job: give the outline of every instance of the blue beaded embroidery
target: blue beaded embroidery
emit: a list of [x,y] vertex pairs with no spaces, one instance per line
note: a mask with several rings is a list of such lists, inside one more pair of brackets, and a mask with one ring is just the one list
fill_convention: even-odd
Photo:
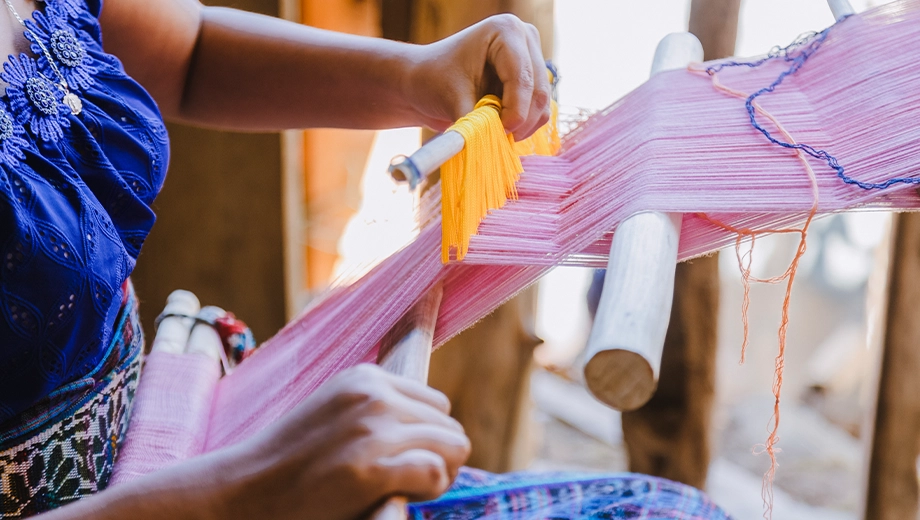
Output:
[[39,69],[43,75],[49,78],[56,78],[55,73],[39,45],[35,41],[36,37],[47,47],[56,61],[57,67],[71,89],[86,90],[94,83],[93,75],[98,71],[86,50],[86,46],[91,43],[90,37],[81,31],[76,31],[68,25],[68,20],[60,9],[49,9],[48,13],[35,12],[32,19],[25,22],[27,29],[25,36],[32,42],[31,49],[37,58]]
[[0,107],[0,165],[4,165],[12,167],[18,166],[20,160],[26,158],[23,149],[29,148],[29,143],[23,137],[25,130],[22,125],[15,120],[5,108]]
[[20,123],[29,125],[30,131],[44,141],[57,141],[63,137],[63,128],[71,126],[68,117],[70,110],[63,102],[64,93],[45,76],[40,73],[35,60],[24,53],[18,57],[12,56],[4,64],[0,77],[9,84],[6,91],[13,114]]
[[55,30],[51,37],[51,49],[53,53],[65,66],[73,68],[81,65],[86,55],[85,51],[80,43],[72,33],[71,31],[65,30]]

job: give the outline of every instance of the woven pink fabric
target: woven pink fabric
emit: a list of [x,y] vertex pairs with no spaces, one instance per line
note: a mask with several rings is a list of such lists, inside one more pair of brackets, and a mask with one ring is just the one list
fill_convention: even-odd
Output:
[[[568,135],[559,158],[525,157],[525,171],[517,187],[521,198],[485,218],[463,264],[441,265],[439,222],[428,224],[413,243],[391,257],[354,284],[334,289],[265,344],[260,351],[217,385],[204,447],[205,452],[241,441],[286,413],[334,373],[361,362],[374,360],[378,342],[427,289],[440,281],[444,292],[434,343],[439,345],[479,320],[556,265],[605,266],[612,231],[630,214],[650,210],[685,213],[680,248],[681,260],[702,255],[734,242],[735,236],[695,215],[703,212],[731,225],[763,229],[800,223],[813,204],[810,181],[794,152],[771,144],[751,126],[743,101],[715,90],[708,76],[682,70],[661,73]],[[920,0],[901,0],[843,21],[832,30],[820,51],[773,93],[758,100],[797,141],[830,151],[847,169],[847,174],[864,182],[907,177],[920,173],[920,68],[899,50],[920,48]],[[908,210],[920,208],[915,188],[905,184],[872,191],[844,184],[822,160],[808,159],[818,178],[820,213],[865,208]],[[777,61],[752,69],[741,67],[725,70],[718,75],[723,84],[750,93],[770,84],[789,65]],[[425,204],[438,204],[436,191]]]
[[110,485],[116,485],[164,468],[202,452],[205,444],[213,396],[221,374],[221,366],[212,359],[200,354],[176,354],[161,352],[152,352],[146,359],[134,403],[128,432],[120,452]]

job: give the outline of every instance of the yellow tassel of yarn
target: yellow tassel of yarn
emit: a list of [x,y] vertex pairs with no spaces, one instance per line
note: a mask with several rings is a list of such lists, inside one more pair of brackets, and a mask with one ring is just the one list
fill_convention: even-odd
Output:
[[561,147],[561,140],[558,129],[558,105],[554,99],[551,103],[551,113],[549,122],[538,130],[529,138],[514,143],[514,151],[520,156],[534,155],[551,156],[555,156],[559,151]]
[[459,132],[466,142],[463,150],[441,167],[442,210],[442,262],[447,263],[450,259],[450,251],[452,247],[456,248],[456,260],[462,260],[468,249],[470,238],[477,231],[480,221],[490,210],[502,207],[510,196],[514,200],[517,196],[515,184],[523,170],[519,157],[513,150],[513,137],[506,133],[500,118],[501,104],[499,98],[489,95],[480,100],[473,111],[456,122],[449,130]]
[[555,155],[561,146],[557,126],[558,109],[553,101],[551,121],[526,140],[515,143],[511,134],[506,133],[500,118],[501,102],[497,97],[490,95],[480,100],[473,111],[455,123],[448,131],[456,131],[462,135],[465,141],[464,149],[441,167],[442,211],[442,262],[449,263],[451,250],[454,249],[456,260],[461,261],[466,255],[472,235],[476,233],[481,220],[492,210],[503,207],[507,200],[517,198],[516,183],[523,171],[520,156],[537,154],[546,155]]

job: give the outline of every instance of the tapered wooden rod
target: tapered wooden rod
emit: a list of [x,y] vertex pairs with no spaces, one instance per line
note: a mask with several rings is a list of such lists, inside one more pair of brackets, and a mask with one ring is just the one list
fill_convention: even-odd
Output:
[[[433,340],[442,294],[441,286],[437,285],[426,293],[422,298],[396,326],[382,342],[378,357],[378,364],[390,373],[409,378],[427,384],[429,364]],[[407,500],[402,497],[393,497],[371,515],[371,520],[405,520],[407,516],[406,508]]]
[[[682,218],[682,214],[669,214],[658,212],[645,212],[631,216],[620,224],[614,234],[601,298],[587,347],[588,362],[584,369],[587,386],[598,399],[616,409],[626,411],[637,409],[651,398],[657,386],[664,341],[668,326],[674,289],[674,280]],[[651,76],[669,70],[685,68],[691,63],[703,61],[703,47],[695,36],[687,32],[669,34],[658,45],[652,67]]]

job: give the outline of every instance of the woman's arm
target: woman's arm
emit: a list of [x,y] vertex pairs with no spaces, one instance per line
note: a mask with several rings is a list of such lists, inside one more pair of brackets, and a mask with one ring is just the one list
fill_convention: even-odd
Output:
[[418,500],[434,499],[446,490],[469,454],[470,446],[459,423],[448,416],[449,402],[444,395],[421,384],[388,374],[377,366],[363,365],[337,374],[284,418],[246,442],[195,459],[108,490],[39,517],[43,520],[201,520],[274,519],[346,520],[364,517],[390,495],[408,496]]
[[106,0],[101,17],[105,49],[122,60],[128,72],[150,91],[167,117],[195,124],[238,130],[267,130],[314,127],[379,128],[422,125],[440,130],[471,110],[478,99],[489,92],[503,96],[503,123],[518,138],[527,137],[548,119],[550,94],[537,29],[509,15],[496,16],[432,45],[417,45],[330,32],[264,16],[226,8],[204,7],[195,0]]

